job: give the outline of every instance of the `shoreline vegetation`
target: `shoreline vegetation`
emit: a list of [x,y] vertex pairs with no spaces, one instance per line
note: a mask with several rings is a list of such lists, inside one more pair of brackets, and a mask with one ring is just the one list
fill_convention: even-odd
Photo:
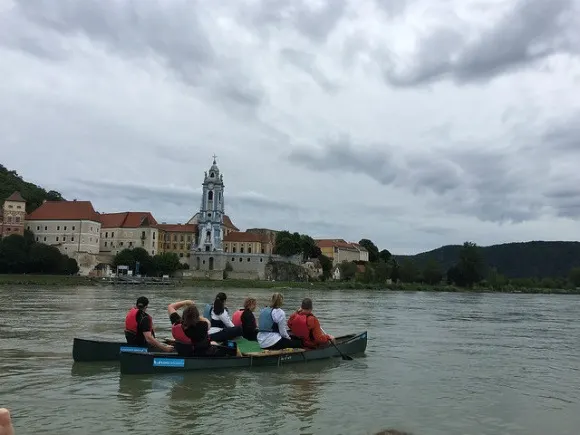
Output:
[[[514,293],[537,294],[580,294],[580,288],[571,287],[559,288],[525,287],[517,287],[510,285],[494,288],[490,286],[480,286],[476,285],[471,288],[467,288],[444,284],[434,285],[415,283],[380,284],[374,283],[363,283],[355,281],[316,281],[312,282],[240,280],[229,279],[221,280],[211,280],[187,278],[169,280],[173,287],[189,288],[194,287],[212,288],[267,289],[290,290],[298,289],[319,290],[367,290],[390,291],[429,292],[482,293]],[[35,286],[46,287],[60,286],[64,287],[79,286],[85,286],[116,285],[99,278],[73,275],[0,274],[0,286]],[[122,287],[149,286],[145,280],[141,283],[128,285],[122,284],[117,286]]]

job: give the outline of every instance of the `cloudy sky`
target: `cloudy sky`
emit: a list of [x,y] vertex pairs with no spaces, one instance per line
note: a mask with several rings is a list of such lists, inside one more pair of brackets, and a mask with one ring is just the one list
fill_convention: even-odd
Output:
[[0,0],[0,162],[28,179],[73,198],[91,200],[98,211],[151,211],[158,221],[184,222],[199,209],[201,181],[215,153],[225,180],[227,212],[239,228],[264,227],[357,241],[365,237],[396,254],[413,253],[467,240],[483,245],[513,241],[579,239],[580,223],[580,0],[191,0]]

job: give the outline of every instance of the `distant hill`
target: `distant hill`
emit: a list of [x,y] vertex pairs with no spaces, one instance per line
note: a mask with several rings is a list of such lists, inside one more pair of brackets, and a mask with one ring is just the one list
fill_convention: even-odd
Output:
[[59,201],[64,199],[60,193],[55,191],[47,191],[39,186],[23,180],[16,171],[11,171],[2,165],[0,163],[0,204],[15,191],[19,191],[23,197],[27,201],[26,210],[28,214],[40,206],[44,200]]
[[[490,268],[496,268],[498,272],[510,278],[546,278],[567,277],[571,268],[580,266],[580,242],[552,241],[548,242],[540,241],[509,243],[489,246],[480,248],[486,264]],[[434,259],[441,265],[443,273],[457,263],[461,245],[447,245],[434,250],[411,256],[398,255],[394,256],[399,263],[406,259],[412,260],[419,267],[423,267],[430,259]]]

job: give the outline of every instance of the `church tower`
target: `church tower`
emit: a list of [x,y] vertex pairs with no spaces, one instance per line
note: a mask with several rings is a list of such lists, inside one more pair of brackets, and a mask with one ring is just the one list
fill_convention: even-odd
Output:
[[222,226],[224,215],[224,187],[223,178],[216,163],[216,157],[214,154],[213,159],[213,163],[209,170],[205,172],[204,180],[202,186],[202,194],[200,211],[197,223],[198,225],[198,244],[195,249],[204,252],[212,252],[216,251],[221,252],[223,249],[223,239]]

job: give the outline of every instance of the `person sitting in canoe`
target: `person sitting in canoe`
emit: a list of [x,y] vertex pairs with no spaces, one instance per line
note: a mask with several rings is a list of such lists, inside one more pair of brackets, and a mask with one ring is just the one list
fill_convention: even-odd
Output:
[[259,331],[257,336],[257,340],[261,348],[267,350],[276,350],[288,348],[302,348],[301,340],[293,339],[288,335],[286,320],[286,313],[280,308],[283,304],[283,295],[279,293],[274,293],[271,298],[271,302],[269,306],[261,310],[258,322],[258,327]]
[[218,342],[223,342],[238,337],[242,335],[242,328],[234,325],[230,317],[229,312],[225,304],[227,297],[225,293],[221,292],[217,294],[213,304],[206,305],[204,312],[204,317],[210,320],[211,326],[209,332],[211,340]]
[[253,341],[257,341],[257,334],[258,332],[256,319],[253,313],[257,306],[257,302],[255,298],[246,298],[244,302],[244,308],[238,310],[233,314],[232,319],[233,324],[242,328],[242,335],[246,340]]
[[317,318],[312,312],[313,305],[311,298],[304,298],[301,304],[301,308],[291,315],[288,321],[288,326],[293,336],[301,339],[305,348],[315,348],[319,346],[326,345],[330,341],[335,342],[333,336],[325,333],[320,326],[319,320]]
[[152,316],[146,313],[149,301],[147,297],[142,296],[137,299],[135,306],[128,311],[125,320],[125,336],[128,344],[137,346],[150,347],[154,347],[167,352],[171,352],[175,349],[172,346],[162,343],[155,338]]
[[[190,357],[194,356],[199,357],[209,356],[213,357],[230,356],[242,356],[237,347],[231,348],[224,346],[218,346],[215,342],[210,339],[209,330],[211,326],[211,322],[206,318],[201,316],[193,301],[189,300],[176,302],[168,305],[168,311],[172,327],[172,335],[175,340],[175,348],[180,356]],[[185,306],[181,317],[177,310]]]

